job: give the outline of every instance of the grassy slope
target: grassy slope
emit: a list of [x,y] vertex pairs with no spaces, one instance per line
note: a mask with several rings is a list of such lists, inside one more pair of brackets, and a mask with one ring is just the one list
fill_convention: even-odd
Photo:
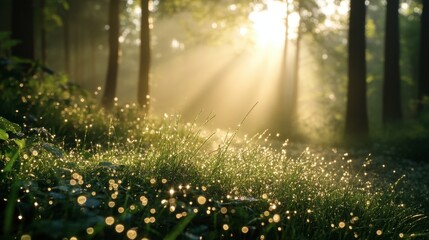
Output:
[[[116,239],[198,239],[199,235],[206,239],[371,239],[428,238],[428,222],[423,214],[428,202],[428,179],[425,174],[428,167],[407,162],[392,162],[379,156],[347,153],[334,149],[312,149],[287,143],[282,144],[263,134],[248,138],[238,138],[235,131],[229,133],[208,131],[203,124],[183,124],[177,116],[166,116],[162,119],[146,119],[132,106],[115,108],[110,115],[103,112],[90,99],[71,95],[69,88],[57,88],[54,80],[51,85],[40,85],[30,82],[15,86],[24,93],[6,99],[4,94],[0,106],[2,113],[22,124],[26,133],[24,137],[14,136],[26,140],[26,148],[19,150],[19,158],[10,171],[5,171],[9,158],[2,155],[0,167],[0,218],[3,224],[0,234],[2,238],[41,239],[87,239],[91,238]],[[13,141],[2,141],[2,148],[13,145]],[[12,85],[9,92],[16,93]]]

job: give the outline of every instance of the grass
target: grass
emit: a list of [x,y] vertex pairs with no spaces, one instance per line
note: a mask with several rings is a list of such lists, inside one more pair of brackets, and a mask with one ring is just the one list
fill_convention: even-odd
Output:
[[[427,215],[428,191],[427,165],[408,162],[390,162],[385,157],[350,153],[337,149],[313,149],[278,140],[265,133],[239,137],[236,130],[228,132],[208,130],[204,125],[211,117],[190,123],[182,123],[180,116],[166,115],[162,118],[149,118],[141,114],[135,106],[118,106],[109,114],[100,109],[88,94],[81,96],[54,76],[45,84],[33,82],[37,75],[0,84],[1,91],[7,90],[9,95],[2,95],[0,106],[3,115],[21,125],[23,134],[11,123],[2,129],[9,135],[1,139],[0,180],[0,218],[3,224],[0,233],[1,239],[312,239],[428,239],[429,235]],[[66,87],[57,88],[58,81]],[[18,156],[11,165],[11,158]]]

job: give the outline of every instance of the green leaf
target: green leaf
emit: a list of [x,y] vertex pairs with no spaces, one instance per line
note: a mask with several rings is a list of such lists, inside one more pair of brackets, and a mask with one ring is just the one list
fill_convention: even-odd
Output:
[[25,139],[14,139],[14,142],[18,145],[19,149],[23,149],[25,146]]
[[191,212],[189,215],[179,222],[173,230],[167,234],[167,236],[163,239],[166,240],[172,240],[177,239],[178,236],[183,233],[183,232],[186,227],[190,222],[196,215],[195,213]]
[[19,154],[19,150],[15,150],[10,158],[10,160],[9,160],[4,168],[4,172],[10,172],[12,169],[14,164],[17,159]]
[[6,131],[5,131],[2,129],[0,129],[0,140],[6,140],[10,137],[9,136]]
[[13,123],[6,119],[0,116],[0,129],[5,131],[7,132],[16,133],[20,131],[21,131],[21,129],[19,125],[15,123]]

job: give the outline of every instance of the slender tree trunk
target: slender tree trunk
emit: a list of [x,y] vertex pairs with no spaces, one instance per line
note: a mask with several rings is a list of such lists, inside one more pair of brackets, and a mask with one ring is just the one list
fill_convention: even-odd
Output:
[[279,78],[279,85],[278,100],[279,98],[278,107],[278,130],[285,138],[288,133],[288,129],[285,125],[287,113],[286,112],[287,101],[286,92],[286,87],[288,80],[287,74],[288,60],[287,62],[288,54],[288,45],[289,41],[288,37],[289,33],[289,26],[288,28],[289,20],[289,4],[288,0],[285,0],[286,9],[285,26],[285,36],[282,62],[280,75]]
[[429,12],[428,14],[429,8],[429,1],[423,0],[423,6],[421,18],[421,23],[420,56],[420,63],[418,97],[418,109],[417,107],[418,115],[422,113],[424,105],[423,106],[424,97],[429,97]]
[[398,14],[399,4],[399,0],[387,0],[386,24],[385,43],[384,66],[383,98],[383,107],[382,116],[383,124],[387,125],[400,121],[402,117],[401,102],[400,79],[399,50],[399,18]]
[[40,29],[41,33],[40,37],[40,44],[41,49],[40,50],[41,54],[41,58],[40,60],[43,65],[46,65],[46,38],[45,13],[46,2],[45,0],[41,0],[40,3]]
[[365,20],[366,10],[365,1],[355,0],[350,1],[350,16],[348,38],[348,85],[345,130],[345,136],[347,140],[367,140],[369,128],[368,123],[367,105],[366,94],[366,68],[365,51],[366,47],[365,36]]
[[138,91],[137,95],[138,103],[147,113],[149,109],[150,100],[149,95],[149,81],[150,59],[151,57],[150,52],[150,37],[149,14],[149,0],[142,0],[141,9],[142,9],[141,22],[141,36],[140,59],[139,79],[138,84]]
[[95,84],[96,78],[97,67],[96,60],[96,43],[95,41],[96,37],[94,33],[95,25],[95,17],[93,12],[91,10],[90,16],[89,27],[89,31],[90,51],[90,62],[89,77],[91,81],[92,84]]
[[[289,123],[291,129],[296,129],[297,115],[298,96],[299,74],[299,70],[300,48],[300,44],[302,35],[301,26],[302,21],[300,19],[298,25],[297,33],[296,46],[294,65],[294,74],[292,80],[291,102],[290,104]],[[298,7],[297,12],[299,16],[301,19],[301,6],[302,0],[298,1]]]
[[119,41],[118,42],[119,34],[119,0],[110,0],[109,13],[109,49],[108,66],[106,79],[103,98],[102,99],[102,104],[106,109],[110,109],[113,107],[115,94],[116,94],[117,79],[118,69],[118,63]]
[[64,70],[68,75],[72,74],[70,72],[70,42],[69,35],[70,27],[69,12],[70,11],[65,9],[63,13],[63,41],[64,61]]
[[29,59],[35,59],[34,46],[34,0],[14,0],[12,3],[12,32],[11,37],[20,41],[21,42],[12,48],[12,54],[17,57]]

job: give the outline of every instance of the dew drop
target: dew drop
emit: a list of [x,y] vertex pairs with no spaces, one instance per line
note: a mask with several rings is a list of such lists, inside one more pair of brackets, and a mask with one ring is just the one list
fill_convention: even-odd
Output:
[[114,222],[114,218],[111,216],[107,217],[106,216],[105,223],[108,225],[113,225]]
[[20,239],[23,240],[31,240],[31,236],[27,234],[23,234],[25,235],[22,235]]
[[122,233],[123,232],[125,228],[124,225],[120,224],[117,224],[115,227],[115,231],[118,233]]
[[79,196],[77,199],[78,204],[82,205],[86,203],[87,199],[86,196]]
[[94,228],[90,227],[86,229],[86,231],[88,235],[92,235],[94,232]]
[[137,233],[136,230],[132,229],[131,229],[127,231],[127,237],[130,239],[135,239],[137,237]]
[[274,222],[276,223],[280,222],[280,215],[278,214],[274,214],[273,219]]
[[201,205],[204,205],[206,202],[206,198],[204,196],[200,196],[197,198],[197,202]]
[[223,230],[225,231],[229,230],[229,226],[227,224],[223,224]]

